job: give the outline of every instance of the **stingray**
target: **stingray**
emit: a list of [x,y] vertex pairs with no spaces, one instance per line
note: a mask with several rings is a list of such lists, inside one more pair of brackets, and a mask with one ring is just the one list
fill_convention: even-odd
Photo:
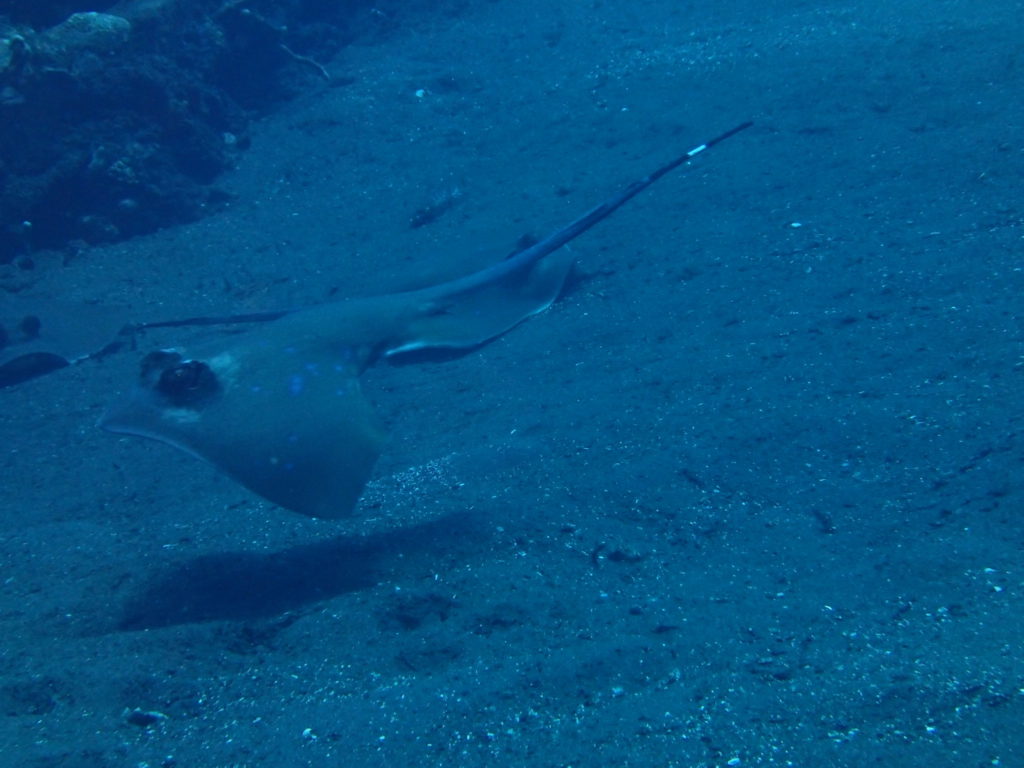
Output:
[[[245,333],[186,350],[164,348],[143,357],[137,384],[127,397],[113,405],[102,418],[99,426],[111,432],[159,440],[208,462],[244,486],[279,506],[313,517],[338,518],[352,513],[384,444],[385,430],[360,390],[359,375],[374,363],[388,357],[427,350],[456,352],[476,348],[547,308],[559,296],[571,267],[571,258],[561,248],[666,174],[750,125],[748,121],[682,154],[538,242],[481,271],[433,287],[364,299],[353,299],[240,319],[267,321]],[[194,318],[179,324],[217,322],[234,318]]]

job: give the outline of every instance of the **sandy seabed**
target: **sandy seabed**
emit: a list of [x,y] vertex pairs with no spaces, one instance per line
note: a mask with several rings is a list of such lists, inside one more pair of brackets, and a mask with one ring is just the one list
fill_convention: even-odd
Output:
[[[747,118],[756,125],[663,181],[572,245],[579,269],[570,291],[556,306],[479,351],[452,361],[372,369],[363,384],[392,432],[376,477],[351,521],[314,521],[271,506],[191,458],[158,444],[106,436],[94,427],[106,404],[132,384],[141,350],[85,363],[0,393],[3,492],[0,522],[0,748],[5,766],[226,766],[1024,766],[1022,443],[1024,439],[1022,3],[1016,2],[559,2],[494,1],[426,20],[375,45],[351,46],[327,66],[347,85],[319,87],[255,127],[252,148],[222,185],[234,196],[228,209],[195,224],[93,251],[63,267],[40,254],[35,296],[129,304],[136,320],[249,311],[400,290],[464,274],[508,253],[523,234],[544,235],[673,155]],[[431,224],[409,227],[415,212],[448,195],[456,202]],[[193,333],[149,332],[144,348],[186,343]]]

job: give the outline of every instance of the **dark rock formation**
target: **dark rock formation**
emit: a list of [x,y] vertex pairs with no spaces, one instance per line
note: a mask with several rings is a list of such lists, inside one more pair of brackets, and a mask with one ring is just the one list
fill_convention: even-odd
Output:
[[246,126],[252,115],[267,110],[301,90],[322,84],[332,77],[320,63],[360,33],[393,21],[393,16],[373,13],[367,0],[327,3],[316,0],[126,0],[85,5],[74,0],[14,0],[0,19],[0,264],[37,249],[116,240],[195,218],[214,209],[223,198],[210,184],[247,145]]

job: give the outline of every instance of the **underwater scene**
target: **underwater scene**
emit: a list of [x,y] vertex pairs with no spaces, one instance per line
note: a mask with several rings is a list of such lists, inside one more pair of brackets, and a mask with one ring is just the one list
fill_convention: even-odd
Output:
[[0,30],[0,766],[14,768],[242,768],[474,766],[681,768],[1024,767],[1024,1],[724,0],[2,0]]

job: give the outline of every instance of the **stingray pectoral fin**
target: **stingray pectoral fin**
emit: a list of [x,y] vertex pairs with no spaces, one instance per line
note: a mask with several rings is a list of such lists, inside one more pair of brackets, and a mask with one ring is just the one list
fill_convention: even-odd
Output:
[[[99,424],[108,431],[156,439],[202,458],[256,493],[285,508],[314,517],[336,518],[348,515],[355,506],[384,443],[384,432],[351,371],[343,366],[292,367],[287,354],[266,355],[241,348],[200,360],[184,360],[175,355],[148,373],[145,361],[140,383],[128,398],[112,407]],[[204,384],[200,376],[205,372],[210,379]]]
[[253,418],[251,406],[241,399],[212,428],[197,452],[226,473],[256,493],[283,507],[314,517],[337,518],[349,515],[359,499],[384,443],[384,431],[359,390],[357,381],[352,378],[347,392],[305,392],[267,404],[272,409]]
[[389,355],[429,348],[463,349],[477,346],[506,332],[527,318],[549,307],[559,296],[573,264],[569,253],[555,253],[543,259],[509,259],[467,277],[407,295],[415,298],[417,311],[413,313],[399,341],[385,351]]

